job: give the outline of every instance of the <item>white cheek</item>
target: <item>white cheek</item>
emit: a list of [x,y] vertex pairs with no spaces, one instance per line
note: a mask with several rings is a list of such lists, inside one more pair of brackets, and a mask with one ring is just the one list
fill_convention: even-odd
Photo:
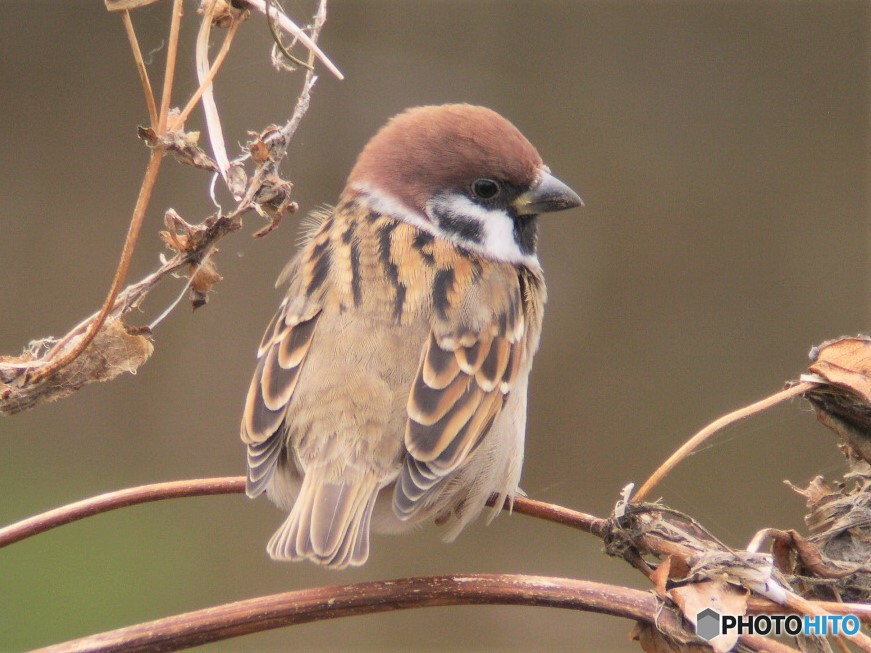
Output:
[[[488,209],[475,203],[466,196],[455,194],[435,200],[439,202],[454,215],[462,215],[464,219],[475,222],[480,226],[482,238],[480,244],[460,238],[455,234],[443,232],[439,234],[443,238],[456,242],[471,250],[496,260],[535,267],[539,265],[537,257],[523,252],[515,238],[513,221],[506,211],[499,209]],[[433,214],[432,207],[428,205],[428,213]]]
[[[370,185],[357,183],[352,188],[364,194],[371,207],[380,213],[394,217],[435,236],[457,244],[488,258],[538,269],[540,264],[536,255],[524,253],[515,239],[513,220],[504,210],[487,209],[473,202],[464,195],[457,194],[443,195],[430,201],[427,207],[427,217],[408,207],[393,196]],[[463,219],[479,224],[481,236],[479,243],[460,237],[457,233],[438,228],[434,215],[435,203],[438,203],[455,215],[461,215]]]
[[522,252],[515,237],[513,221],[505,211],[486,211],[489,215],[483,225],[485,238],[483,246],[485,250],[491,253],[494,257],[512,262],[522,262],[531,256]]

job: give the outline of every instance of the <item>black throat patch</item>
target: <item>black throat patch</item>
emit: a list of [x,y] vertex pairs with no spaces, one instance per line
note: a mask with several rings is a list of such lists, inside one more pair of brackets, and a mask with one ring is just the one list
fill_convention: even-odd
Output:
[[513,224],[513,234],[520,250],[525,255],[534,255],[537,247],[538,227],[538,215],[530,215],[520,216],[511,211],[511,216]]

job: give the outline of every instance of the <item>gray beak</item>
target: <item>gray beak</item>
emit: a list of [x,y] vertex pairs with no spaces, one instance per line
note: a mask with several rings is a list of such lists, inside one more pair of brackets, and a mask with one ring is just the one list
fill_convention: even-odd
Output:
[[582,199],[567,185],[548,173],[543,173],[541,180],[537,186],[522,194],[512,203],[518,215],[530,215],[564,210],[584,205]]

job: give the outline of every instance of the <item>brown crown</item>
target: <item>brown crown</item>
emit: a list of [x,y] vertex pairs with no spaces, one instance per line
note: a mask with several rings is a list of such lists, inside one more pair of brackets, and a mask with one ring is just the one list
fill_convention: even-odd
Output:
[[465,104],[413,107],[392,118],[365,146],[349,176],[348,184],[367,184],[391,194],[408,206],[423,213],[427,201],[438,191],[464,189],[477,179],[485,177],[509,182],[525,189],[535,182],[543,162],[534,146],[509,121],[490,109]]

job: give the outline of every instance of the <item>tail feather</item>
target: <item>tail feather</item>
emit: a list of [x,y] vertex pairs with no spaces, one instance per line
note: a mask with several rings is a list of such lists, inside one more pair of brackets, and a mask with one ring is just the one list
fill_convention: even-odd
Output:
[[294,560],[309,559],[318,564],[337,569],[361,565],[366,562],[369,552],[369,531],[372,512],[379,488],[376,478],[366,477],[336,483],[322,480],[316,470],[309,470],[306,474],[295,503],[287,519],[270,540],[267,549],[270,556],[278,560]]

